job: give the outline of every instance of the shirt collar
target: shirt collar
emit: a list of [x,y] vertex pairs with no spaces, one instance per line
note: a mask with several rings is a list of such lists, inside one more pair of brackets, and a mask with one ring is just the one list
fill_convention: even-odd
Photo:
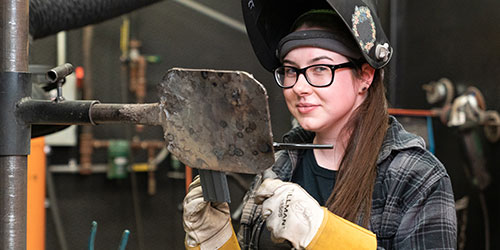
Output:
[[377,161],[377,165],[383,161],[394,151],[399,151],[410,148],[414,147],[425,148],[425,144],[424,139],[414,134],[407,132],[399,122],[393,116],[389,116],[389,127],[383,141],[378,157]]

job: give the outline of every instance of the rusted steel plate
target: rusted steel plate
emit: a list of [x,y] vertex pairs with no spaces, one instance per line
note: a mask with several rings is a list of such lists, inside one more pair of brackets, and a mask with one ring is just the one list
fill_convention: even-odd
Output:
[[160,101],[163,112],[162,123],[168,150],[186,164],[193,168],[242,173],[259,173],[274,163],[273,145],[267,94],[265,88],[248,73],[240,71],[195,70],[191,69],[174,68],[168,71],[160,84]]

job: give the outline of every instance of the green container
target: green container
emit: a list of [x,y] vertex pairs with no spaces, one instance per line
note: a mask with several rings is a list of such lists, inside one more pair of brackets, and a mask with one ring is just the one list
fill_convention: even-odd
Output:
[[107,175],[108,179],[123,179],[127,177],[130,163],[130,143],[126,140],[113,140],[109,142],[108,153],[108,168]]

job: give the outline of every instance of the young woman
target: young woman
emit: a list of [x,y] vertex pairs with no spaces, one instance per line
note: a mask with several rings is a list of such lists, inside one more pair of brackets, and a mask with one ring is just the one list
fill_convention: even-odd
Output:
[[[424,249],[433,248],[456,249],[456,218],[451,183],[444,167],[426,148],[421,138],[405,131],[395,118],[388,115],[383,82],[383,67],[389,61],[391,52],[372,9],[362,1],[332,1],[327,2],[333,9],[311,10],[295,19],[288,32],[276,45],[276,58],[280,65],[274,69],[276,83],[281,87],[289,110],[300,126],[294,128],[284,137],[284,141],[298,143],[333,144],[334,149],[294,150],[278,151],[274,166],[256,179],[244,199],[244,207],[237,241],[230,224],[228,204],[209,204],[203,201],[199,181],[195,181],[186,197],[184,206],[184,224],[187,235],[186,246],[204,249],[289,249],[293,247],[297,249]],[[252,40],[252,28],[248,33]]]

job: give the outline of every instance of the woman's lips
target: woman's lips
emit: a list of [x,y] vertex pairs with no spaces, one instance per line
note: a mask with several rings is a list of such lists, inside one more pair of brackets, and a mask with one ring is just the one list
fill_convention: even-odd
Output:
[[297,110],[301,113],[307,113],[311,112],[318,107],[320,106],[318,105],[317,105],[309,103],[298,103],[296,106]]

